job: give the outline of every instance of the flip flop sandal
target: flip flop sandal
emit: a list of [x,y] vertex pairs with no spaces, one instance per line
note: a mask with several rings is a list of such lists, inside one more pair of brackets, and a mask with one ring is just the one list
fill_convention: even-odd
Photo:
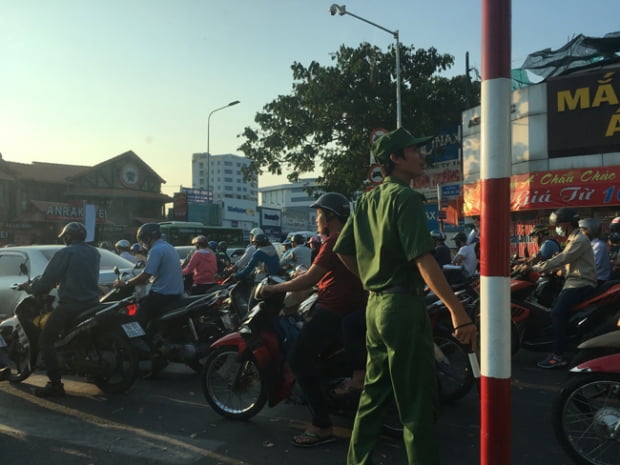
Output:
[[334,435],[320,436],[314,433],[310,432],[303,432],[302,434],[294,436],[291,440],[292,445],[303,448],[309,448],[331,443],[335,442],[337,439]]

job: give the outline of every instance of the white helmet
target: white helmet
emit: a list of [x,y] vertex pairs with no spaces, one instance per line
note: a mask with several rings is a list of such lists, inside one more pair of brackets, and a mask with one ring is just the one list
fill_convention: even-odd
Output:
[[125,250],[129,250],[131,247],[131,245],[129,241],[124,239],[116,242],[115,247],[118,249]]
[[257,227],[256,227],[249,231],[251,232],[249,233],[251,237],[254,237],[260,234],[264,234],[264,232],[261,228]]

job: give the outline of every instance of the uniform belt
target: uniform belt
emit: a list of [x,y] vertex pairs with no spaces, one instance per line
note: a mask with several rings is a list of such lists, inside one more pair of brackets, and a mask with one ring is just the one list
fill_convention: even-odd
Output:
[[425,295],[423,289],[417,288],[407,288],[403,286],[395,285],[391,286],[387,286],[377,290],[373,290],[369,292],[377,295],[394,294],[408,294],[421,297]]

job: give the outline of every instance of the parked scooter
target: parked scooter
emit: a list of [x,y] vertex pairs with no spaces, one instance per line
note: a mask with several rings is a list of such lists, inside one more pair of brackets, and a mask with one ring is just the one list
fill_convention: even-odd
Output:
[[553,424],[556,436],[564,449],[577,463],[588,465],[618,465],[620,456],[620,328],[588,340],[579,345],[575,360],[576,364],[570,371],[570,377],[555,400],[553,407]]
[[[620,281],[608,281],[597,288],[587,300],[571,308],[567,327],[568,345],[574,347],[584,340],[609,330],[610,319],[620,305]],[[539,352],[551,352],[552,338],[552,328],[550,307],[541,305],[537,300],[530,298],[523,300],[511,296],[512,342],[512,350],[514,354],[519,348]]]
[[[99,387],[103,391],[109,393],[120,393],[130,388],[138,375],[138,361],[132,346],[133,341],[145,334],[138,323],[130,320],[130,316],[136,311],[136,304],[133,296],[110,303],[101,304],[85,310],[75,317],[71,325],[55,344],[59,360],[59,365],[64,373],[82,376]],[[13,316],[0,323],[0,361],[11,368],[10,382],[21,382],[30,376],[39,359],[39,336],[54,306],[55,296],[53,292],[42,294],[30,294],[19,302]],[[28,268],[23,263],[20,268],[23,274],[28,275]],[[11,288],[17,290],[19,285],[15,284]]]

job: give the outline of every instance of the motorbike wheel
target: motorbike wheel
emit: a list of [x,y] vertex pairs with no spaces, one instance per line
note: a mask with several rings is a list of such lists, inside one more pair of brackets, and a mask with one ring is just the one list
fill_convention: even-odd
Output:
[[462,346],[451,336],[444,336],[434,335],[435,353],[440,400],[449,402],[455,401],[465,396],[471,389],[474,384],[474,379],[469,360],[468,355]]
[[267,390],[263,372],[252,357],[242,357],[237,351],[235,347],[221,347],[212,352],[206,359],[202,374],[202,386],[205,397],[210,406],[219,414],[230,419],[243,420],[253,417],[264,407],[267,399]]
[[93,383],[104,392],[113,394],[124,392],[132,386],[138,376],[139,364],[137,355],[127,338],[119,332],[108,332],[97,338],[95,343],[100,362],[103,368],[104,374],[98,374],[92,378]]
[[620,438],[618,434],[618,426],[620,422],[620,375],[596,373],[579,375],[569,381],[563,388],[554,402],[553,409],[553,425],[556,436],[563,448],[577,463],[585,465],[616,465],[620,456]]

